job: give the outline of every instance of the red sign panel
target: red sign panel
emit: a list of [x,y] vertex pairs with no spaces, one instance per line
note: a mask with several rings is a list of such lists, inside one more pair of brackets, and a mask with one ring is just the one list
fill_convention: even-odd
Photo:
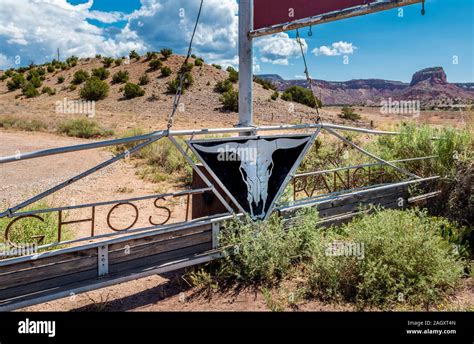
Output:
[[254,30],[275,25],[289,22],[309,17],[323,14],[369,3],[375,2],[378,0],[254,0]]

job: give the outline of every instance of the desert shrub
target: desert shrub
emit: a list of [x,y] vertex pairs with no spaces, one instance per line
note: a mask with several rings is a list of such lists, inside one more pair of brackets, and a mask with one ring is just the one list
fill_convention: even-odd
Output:
[[270,80],[257,77],[255,77],[253,81],[261,85],[264,89],[269,90],[275,90],[276,92],[277,88],[276,87]]
[[52,87],[46,86],[42,88],[42,93],[45,94],[45,93],[51,96],[56,94],[56,89],[54,89],[50,88]]
[[125,98],[130,99],[137,97],[143,96],[145,93],[145,92],[139,85],[132,83],[127,83],[124,88],[124,94]]
[[79,70],[74,73],[72,82],[74,85],[78,85],[83,83],[84,82],[88,79],[89,79],[89,74],[88,72],[81,69],[82,70]]
[[108,94],[109,89],[109,85],[105,82],[96,77],[92,77],[85,83],[80,92],[80,98],[91,101],[97,101],[106,98]]
[[[181,91],[184,95],[184,91],[188,89],[195,82],[191,73],[185,73],[183,77],[183,86]],[[179,74],[176,78],[171,81],[170,80],[167,84],[167,92],[170,93],[176,93],[180,84],[180,76]]]
[[281,99],[288,101],[292,101],[315,108],[316,106],[321,107],[322,103],[314,96],[311,90],[298,86],[291,86],[282,93]]
[[109,68],[115,60],[113,59],[115,58],[109,57],[105,57],[102,61],[103,65],[105,68]]
[[31,81],[27,81],[22,88],[22,94],[27,98],[31,98],[35,97],[39,95],[39,92]]
[[100,79],[100,80],[104,80],[108,78],[110,74],[110,72],[104,67],[100,67],[92,70],[92,76],[94,76]]
[[341,110],[341,114],[339,114],[339,117],[343,119],[346,119],[354,121],[358,120],[361,118],[360,115],[355,112],[355,109],[349,106],[344,106]]
[[115,66],[119,66],[122,65],[123,61],[123,59],[121,58],[116,58],[114,62]]
[[135,50],[131,50],[133,51],[130,51],[129,56],[130,59],[139,59],[140,57],[140,56]]
[[158,59],[154,59],[149,62],[149,66],[150,70],[154,71],[160,69],[162,66],[162,61]]
[[221,68],[222,70],[222,66],[217,64],[212,64],[213,67],[220,70]]
[[188,63],[183,64],[178,71],[178,74],[184,73],[188,73],[191,72],[194,66],[193,64],[188,62]]
[[231,247],[225,254],[216,271],[217,277],[243,284],[271,284],[286,276],[295,264],[309,260],[316,244],[316,234],[315,225],[317,218],[317,213],[308,209],[298,214],[301,218],[290,231],[285,230],[281,218],[275,215],[266,221],[257,222],[247,219],[229,221],[221,231],[218,242],[224,247]]
[[139,84],[143,86],[143,85],[147,85],[149,82],[150,81],[148,75],[146,74],[142,74],[144,75],[140,76],[139,80]]
[[25,79],[23,75],[23,74],[16,73],[18,74],[13,75],[13,77],[7,83],[7,87],[9,91],[13,91],[22,88],[26,80]]
[[58,84],[60,84],[64,82],[65,81],[65,77],[61,75],[62,76],[58,76],[57,81]]
[[[25,218],[16,222],[11,228],[9,234],[9,240],[14,243],[27,245],[28,244],[38,244],[38,236],[44,236],[44,238],[40,244],[42,245],[54,243],[57,241],[58,218],[53,211],[52,212],[39,214],[43,221],[33,218]],[[64,226],[62,232],[61,240],[68,240],[73,239],[74,235],[70,228],[68,226]],[[24,209],[30,211],[51,208],[48,204],[42,202]],[[8,217],[0,218],[0,227],[5,228],[12,219]],[[6,244],[3,235],[0,239],[0,243]],[[56,249],[59,247],[51,247],[50,249]]]
[[33,119],[35,120],[26,120],[10,116],[0,116],[0,128],[10,129],[14,129],[26,131],[42,131],[47,129],[47,124],[39,120]]
[[194,62],[194,65],[197,66],[202,66],[204,64],[204,60],[201,58],[196,58]]
[[37,88],[41,86],[42,85],[42,81],[41,81],[40,77],[36,76],[33,76],[28,83],[32,85],[33,85],[33,87]]
[[238,82],[239,77],[239,73],[232,67],[230,65],[227,69],[228,74],[229,72],[228,80],[234,83]]
[[223,109],[226,110],[234,112],[238,112],[239,104],[239,94],[238,92],[233,90],[229,90],[229,91],[223,93],[219,99],[223,105]]
[[129,79],[129,72],[127,71],[117,71],[112,77],[112,82],[116,84],[121,83],[126,83]]
[[157,58],[157,53],[155,52],[147,52],[146,55],[146,61],[149,61]]
[[273,100],[277,100],[279,96],[279,92],[278,91],[274,91],[271,96],[272,101]]
[[0,80],[0,81],[4,81],[9,78],[9,75],[8,77],[5,73],[1,75]]
[[8,77],[12,77],[15,73],[14,74],[14,69],[10,68],[11,69],[6,70],[3,75],[7,77],[8,79]]
[[71,67],[72,67],[76,66],[78,61],[78,57],[77,57],[73,55],[73,56],[70,57],[66,59],[66,63]]
[[52,65],[48,65],[47,68],[48,73],[53,73],[55,71],[55,67]]
[[[429,217],[426,212],[415,210],[402,211],[396,210],[378,211],[373,214],[359,218],[352,222],[341,227],[338,231],[330,230],[319,232],[317,246],[312,255],[312,261],[308,265],[309,277],[308,284],[311,295],[323,299],[332,301],[341,299],[354,302],[361,308],[372,306],[385,308],[402,300],[413,305],[428,305],[439,301],[448,293],[454,290],[462,275],[463,265],[450,243],[443,239],[440,233],[445,225],[444,221]],[[364,245],[363,255],[333,255],[327,251],[336,243],[357,244]]]
[[77,89],[77,85],[73,84],[70,84],[68,88],[70,92],[71,91],[75,91]]
[[113,135],[113,131],[103,128],[95,121],[84,118],[74,119],[65,121],[59,124],[58,131],[59,134],[64,134],[68,136],[74,137],[85,138],[94,138],[105,137]]
[[171,68],[167,66],[163,66],[161,69],[161,76],[164,77],[170,76],[172,73]]
[[160,50],[160,54],[163,56],[164,60],[167,60],[173,53],[172,49],[166,48]]
[[62,61],[59,65],[59,68],[64,71],[65,70],[69,69],[69,65],[67,63],[63,62]]
[[97,59],[101,59],[102,57],[102,55],[100,54],[96,54],[95,57]]
[[229,80],[228,79],[221,81],[217,82],[214,88],[214,91],[221,94],[225,92],[229,92],[229,91],[233,90],[232,82]]

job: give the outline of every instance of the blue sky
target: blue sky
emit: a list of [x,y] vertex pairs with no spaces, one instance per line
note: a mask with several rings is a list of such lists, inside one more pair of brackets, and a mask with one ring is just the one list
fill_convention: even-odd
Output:
[[[401,18],[397,9],[312,27],[313,37],[307,37],[308,28],[303,28],[300,32],[305,41],[310,72],[313,78],[338,81],[362,78],[374,78],[409,81],[415,71],[432,66],[443,66],[450,82],[474,82],[474,33],[473,25],[474,9],[472,0],[427,0],[425,17],[420,14],[421,4],[405,7]],[[125,1],[109,0],[1,0],[5,3],[0,14],[0,68],[7,68],[20,58],[20,64],[27,64],[32,61],[39,63],[52,58],[58,46],[64,55],[92,56],[98,53],[117,56],[126,55],[129,50],[135,49],[142,53],[148,50],[157,50],[163,47],[170,47],[179,53],[184,53],[200,0],[129,0]],[[204,0],[203,14],[194,52],[204,57],[205,61],[236,65],[237,44],[237,0]],[[255,41],[255,74],[275,73],[287,78],[294,78],[303,76],[303,66],[294,31],[283,34],[261,38]],[[184,15],[177,14],[182,7]],[[350,63],[344,64],[345,55]]]

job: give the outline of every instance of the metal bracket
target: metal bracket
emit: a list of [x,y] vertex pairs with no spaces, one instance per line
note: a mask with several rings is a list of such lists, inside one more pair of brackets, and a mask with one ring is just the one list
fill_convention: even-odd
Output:
[[108,266],[109,268],[108,259],[108,245],[102,245],[97,248],[98,252],[98,276],[103,276],[108,274]]
[[219,238],[220,226],[220,222],[213,222],[211,226],[212,226],[212,248],[215,249],[219,247]]

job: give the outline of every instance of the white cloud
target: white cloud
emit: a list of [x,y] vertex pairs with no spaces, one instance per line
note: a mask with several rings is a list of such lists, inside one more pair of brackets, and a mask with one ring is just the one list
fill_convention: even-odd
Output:
[[[280,33],[265,37],[255,40],[255,47],[258,48],[261,55],[261,61],[274,64],[285,65],[289,65],[289,58],[298,58],[301,54],[301,49],[296,39],[292,39],[285,33]],[[306,41],[302,38],[301,40],[303,47],[303,51],[306,52],[308,48]]]
[[352,44],[354,43],[342,42],[344,41],[334,42],[331,46],[322,46],[318,48],[314,48],[311,52],[317,56],[332,56],[349,55],[354,53],[355,49],[357,49],[358,48]]
[[87,20],[92,19],[107,23],[112,23],[124,18],[123,14],[115,12],[90,11],[93,1],[74,6],[70,4],[65,0],[39,0],[35,1],[19,0],[2,0],[2,9],[0,13],[0,45],[2,53],[11,61],[18,55],[24,65],[32,61],[40,63],[55,57],[58,47],[63,57],[73,55],[81,57],[92,56],[98,53],[113,56],[118,56],[128,53],[132,48],[142,51],[146,50],[145,44],[126,27],[122,30],[117,28],[113,35],[106,29],[90,24]]

